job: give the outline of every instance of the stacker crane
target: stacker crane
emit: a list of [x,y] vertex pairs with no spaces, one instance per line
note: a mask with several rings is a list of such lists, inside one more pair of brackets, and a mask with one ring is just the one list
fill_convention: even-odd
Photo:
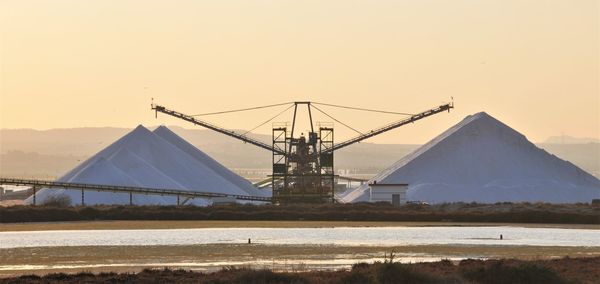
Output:
[[[273,200],[277,203],[306,202],[310,203],[327,202],[334,202],[335,179],[334,166],[334,151],[402,126],[445,111],[450,111],[454,106],[452,102],[415,114],[411,114],[368,109],[305,101],[294,102],[197,115],[189,115],[152,103],[151,109],[155,111],[155,116],[160,112],[221,133],[272,152],[272,177]],[[252,110],[270,107],[287,105],[291,105],[285,111],[294,107],[292,126],[288,129],[287,124],[281,125],[275,125],[272,129],[272,141],[271,145],[250,137],[245,133],[241,133],[226,129],[197,118],[197,116]],[[316,105],[329,106],[357,110],[407,115],[407,118],[389,124],[363,133],[343,123],[321,109]],[[313,109],[325,115],[334,121],[356,131],[359,135],[345,141],[335,144],[333,138],[334,130],[331,123],[319,125],[317,133],[314,128],[312,113]],[[299,106],[307,106],[310,128],[307,136],[295,137],[296,119]]]

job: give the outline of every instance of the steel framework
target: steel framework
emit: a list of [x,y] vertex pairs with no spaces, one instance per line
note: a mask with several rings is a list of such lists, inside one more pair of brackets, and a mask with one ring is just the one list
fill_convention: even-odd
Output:
[[82,204],[85,205],[84,194],[85,191],[110,192],[130,193],[130,205],[133,205],[133,194],[172,196],[177,196],[177,205],[180,205],[180,197],[189,199],[194,198],[204,198],[208,199],[218,197],[232,197],[239,200],[256,201],[271,202],[272,199],[268,197],[262,197],[239,195],[234,195],[194,191],[189,191],[177,189],[152,188],[140,187],[121,186],[81,183],[57,182],[40,180],[7,178],[0,178],[0,184],[12,185],[29,186],[33,186],[33,205],[36,205],[36,192],[38,188],[59,189],[70,189],[81,190]]
[[[247,136],[243,133],[239,133],[219,127],[213,124],[153,103],[151,107],[156,113],[160,112],[224,134],[267,150],[272,151],[272,168],[271,183],[273,191],[273,201],[278,203],[299,202],[333,202],[335,193],[334,151],[348,146],[399,127],[422,119],[444,111],[449,111],[454,107],[453,103],[444,104],[417,114],[410,114],[342,106],[304,101],[291,103],[294,108],[291,129],[286,125],[274,125],[272,131],[272,141],[270,145]],[[392,114],[410,115],[408,118],[363,133],[341,122],[314,105],[313,104]],[[359,133],[359,135],[355,137],[337,144],[334,143],[334,127],[319,125],[318,133],[313,126],[312,108],[322,113],[333,120]],[[299,106],[307,106],[310,128],[310,132],[305,136],[296,137],[295,132],[297,115]],[[204,114],[203,115],[218,114],[250,110],[282,105],[286,104],[277,104],[266,106]]]

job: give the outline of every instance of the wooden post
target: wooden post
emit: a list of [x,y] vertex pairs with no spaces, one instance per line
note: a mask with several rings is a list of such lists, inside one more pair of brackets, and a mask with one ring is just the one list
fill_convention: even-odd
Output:
[[33,186],[33,206],[36,206],[36,186]]
[[180,197],[181,196],[177,195],[177,204],[179,207],[180,203]]
[[129,196],[129,205],[132,206],[133,204],[132,198],[132,194],[130,191]]
[[84,191],[85,190],[81,189],[81,206],[85,206],[84,197]]

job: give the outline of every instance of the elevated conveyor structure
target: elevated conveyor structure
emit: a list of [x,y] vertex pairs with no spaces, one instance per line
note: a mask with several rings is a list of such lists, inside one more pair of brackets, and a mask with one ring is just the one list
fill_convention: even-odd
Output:
[[80,183],[58,182],[41,180],[8,178],[0,178],[0,184],[5,185],[28,186],[33,187],[33,205],[36,205],[36,191],[41,188],[56,189],[68,189],[81,190],[82,204],[85,204],[85,191],[111,192],[130,193],[130,205],[133,205],[132,194],[151,195],[176,196],[178,201],[178,205],[183,205],[179,202],[181,197],[188,200],[194,198],[203,198],[207,199],[219,197],[232,197],[238,200],[254,201],[271,202],[271,198],[267,197],[260,197],[240,195],[233,195],[195,191],[189,191],[177,189],[153,188],[140,187],[122,186],[96,184]]

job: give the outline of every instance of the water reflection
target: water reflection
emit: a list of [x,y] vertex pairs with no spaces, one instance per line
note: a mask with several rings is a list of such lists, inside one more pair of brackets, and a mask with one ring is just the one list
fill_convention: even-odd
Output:
[[[190,229],[138,230],[83,230],[12,232],[0,232],[0,248],[82,246],[166,245],[227,244],[248,242],[249,237],[256,244],[299,245],[303,244],[312,245],[377,246],[426,245],[430,244],[441,245],[518,245],[541,246],[584,246],[595,247],[600,246],[600,230],[582,229],[530,228],[503,226],[492,226],[488,227],[347,227],[325,228],[212,228]],[[502,233],[503,239],[499,240]]]
[[[0,271],[13,271],[52,270],[74,270],[95,269],[100,268],[110,270],[109,268],[129,268],[137,270],[145,268],[163,268],[167,267],[188,269],[198,271],[215,271],[227,267],[247,267],[257,269],[269,269],[275,271],[297,271],[320,270],[332,270],[348,268],[357,263],[362,262],[372,263],[376,261],[384,262],[385,258],[372,256],[364,257],[339,256],[339,258],[329,259],[262,259],[243,261],[222,261],[166,262],[149,262],[99,263],[55,264],[39,265],[0,265]],[[447,259],[453,261],[459,261],[467,257],[446,257],[434,256],[407,254],[398,254],[393,262],[408,263],[441,261],[443,259]]]

